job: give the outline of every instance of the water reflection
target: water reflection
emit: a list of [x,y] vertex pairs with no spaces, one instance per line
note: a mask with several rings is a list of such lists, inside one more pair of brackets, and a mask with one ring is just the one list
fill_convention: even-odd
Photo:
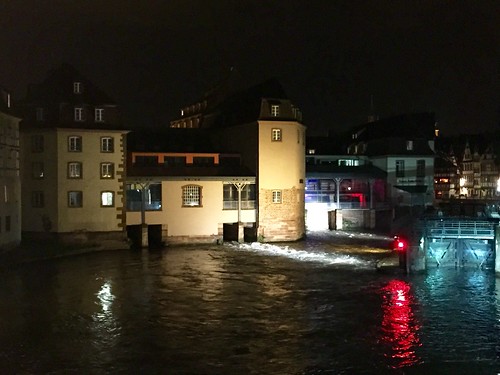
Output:
[[382,334],[381,341],[391,347],[386,352],[391,368],[399,368],[414,365],[420,362],[421,360],[416,353],[416,348],[421,345],[418,333],[420,326],[416,320],[412,308],[414,297],[411,291],[410,285],[404,281],[398,280],[391,280],[382,289],[383,296],[382,305],[383,318],[382,319]]

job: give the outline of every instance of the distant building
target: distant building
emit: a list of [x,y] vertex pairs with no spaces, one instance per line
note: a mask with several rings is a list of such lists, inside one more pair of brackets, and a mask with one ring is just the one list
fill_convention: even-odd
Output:
[[21,194],[20,175],[19,154],[20,150],[19,145],[19,118],[13,115],[10,93],[0,87],[0,251],[10,249],[19,245],[21,240]]
[[50,72],[42,83],[30,86],[26,97],[20,104],[18,109],[23,118],[21,125],[21,155],[23,212],[22,231],[26,238],[49,238],[84,244],[95,243],[104,246],[123,246],[125,230],[124,189],[126,142],[127,131],[123,129],[118,106],[110,98],[70,65],[65,64]]
[[397,116],[376,121],[355,127],[351,131],[351,143],[348,148],[348,153],[352,155],[364,155],[368,157],[372,164],[387,173],[387,189],[388,197],[393,207],[398,208],[421,207],[432,206],[434,201],[434,163],[435,151],[434,147],[435,131],[435,123],[434,115],[430,113],[417,113]]

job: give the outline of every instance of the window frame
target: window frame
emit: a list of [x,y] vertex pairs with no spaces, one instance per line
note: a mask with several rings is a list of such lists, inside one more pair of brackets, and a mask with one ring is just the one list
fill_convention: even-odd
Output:
[[114,151],[114,137],[108,136],[104,136],[100,138],[100,149],[101,153],[113,153]]
[[271,104],[270,112],[272,117],[279,117],[280,113],[280,105],[278,104]]
[[84,108],[82,107],[74,107],[74,121],[77,122],[83,122],[85,121]]
[[[68,191],[68,199],[67,204],[69,208],[79,208],[83,207],[83,192],[81,191]],[[77,199],[75,200],[75,204],[72,204],[72,198],[73,194]]]
[[32,191],[31,198],[31,207],[34,208],[41,208],[45,207],[44,191]]
[[275,204],[281,204],[283,203],[282,190],[272,190],[272,203]]
[[[190,184],[182,186],[182,207],[185,208],[197,208],[202,207],[202,186],[193,184]],[[189,194],[191,189],[196,196],[197,194],[197,198],[194,198],[188,199],[187,194]],[[189,204],[190,199],[194,204]],[[196,189],[196,191],[193,190]]]
[[271,131],[271,141],[274,142],[282,142],[282,129],[280,128],[272,128]]
[[[101,191],[100,194],[100,206],[104,208],[114,207],[115,205],[115,193],[116,192],[107,190],[105,191]],[[104,204],[103,198],[104,194],[110,194],[111,196],[111,204]]]
[[419,159],[417,160],[416,173],[416,177],[421,178],[426,177],[426,163],[425,159]]
[[32,164],[32,179],[40,180],[45,178],[44,163],[39,161],[33,161]]
[[100,123],[105,122],[104,119],[104,108],[95,108],[94,115],[94,121]]
[[[67,178],[70,179],[82,179],[83,177],[83,163],[81,162],[75,161],[71,161],[67,163]],[[79,172],[77,174],[73,175],[73,171]],[[72,171],[72,167],[79,167],[77,168],[73,168],[73,170]]]
[[395,176],[398,177],[405,177],[405,161],[401,159],[395,161]]
[[[103,179],[114,179],[115,172],[114,163],[110,162],[104,162],[100,163],[100,178]],[[107,167],[107,173],[104,172],[105,167]],[[111,171],[108,170],[111,169]]]
[[34,153],[40,153],[44,151],[44,136],[41,134],[35,134],[30,137],[31,139],[31,152]]
[[76,94],[81,94],[82,92],[82,82],[80,81],[74,81],[73,84],[73,93]]
[[70,135],[72,136],[68,136],[68,152],[82,152],[83,147],[83,143],[82,136],[74,135]]

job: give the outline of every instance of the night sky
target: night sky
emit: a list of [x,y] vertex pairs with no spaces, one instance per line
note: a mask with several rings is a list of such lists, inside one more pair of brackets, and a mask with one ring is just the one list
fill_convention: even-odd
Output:
[[1,0],[0,44],[2,48],[0,60],[0,85],[11,91],[15,99],[24,97],[28,83],[41,83],[48,71],[64,62],[71,64],[123,106],[129,124],[144,126],[166,126],[182,106],[196,100],[235,67],[246,85],[257,84],[270,77],[278,78],[294,103],[302,109],[309,134],[323,134],[328,127],[338,132],[367,121],[372,96],[376,115],[382,117],[410,112],[433,111],[444,134],[475,133],[499,129],[500,118],[500,2],[483,0],[463,1],[428,0],[414,1],[349,1],[187,0],[51,0]]

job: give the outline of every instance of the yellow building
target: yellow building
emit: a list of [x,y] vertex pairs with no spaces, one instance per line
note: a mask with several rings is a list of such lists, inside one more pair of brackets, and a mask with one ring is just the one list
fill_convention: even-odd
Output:
[[62,240],[69,243],[108,248],[125,246],[124,201],[123,197],[126,147],[126,131],[120,128],[118,109],[114,102],[68,64],[52,72],[42,84],[31,87],[27,97],[20,107],[23,117],[21,129],[22,209],[23,216],[22,229],[24,238],[45,238]]

